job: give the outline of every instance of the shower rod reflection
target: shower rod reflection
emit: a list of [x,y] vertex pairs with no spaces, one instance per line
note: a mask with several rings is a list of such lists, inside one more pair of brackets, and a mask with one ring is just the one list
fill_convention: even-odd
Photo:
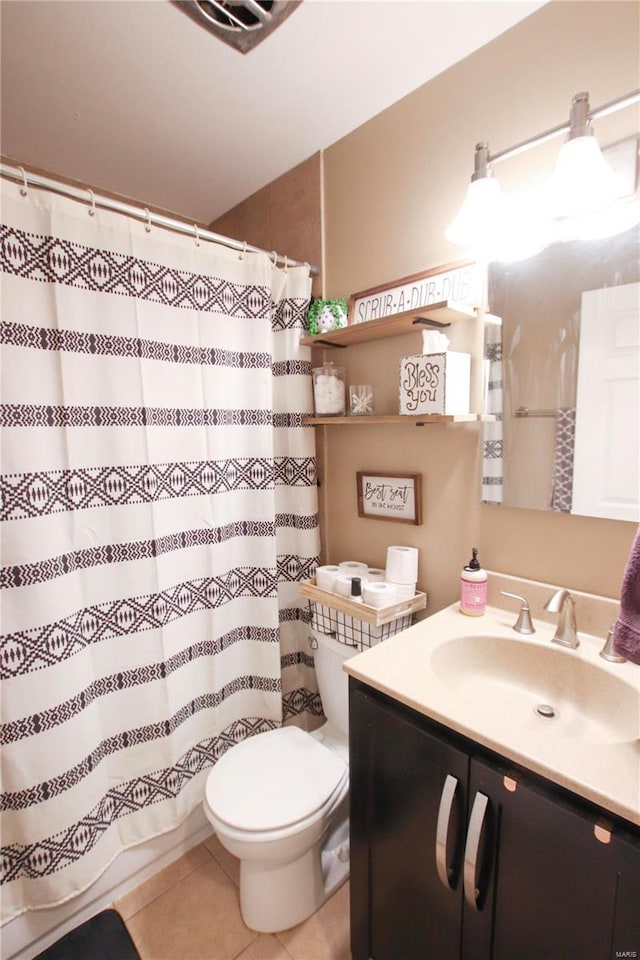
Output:
[[97,194],[90,187],[80,187],[33,172],[25,172],[23,167],[2,162],[0,166],[0,176],[23,183],[23,190],[27,190],[29,186],[41,188],[58,193],[89,205],[93,209],[99,207],[113,211],[147,223],[149,227],[154,226],[193,236],[197,243],[201,240],[221,244],[242,253],[265,253],[277,264],[282,264],[285,268],[292,267],[306,266],[311,276],[318,276],[319,270],[317,266],[295,260],[278,254],[274,251],[267,251],[244,242],[218,234],[192,223],[158,213],[151,212],[146,208]]

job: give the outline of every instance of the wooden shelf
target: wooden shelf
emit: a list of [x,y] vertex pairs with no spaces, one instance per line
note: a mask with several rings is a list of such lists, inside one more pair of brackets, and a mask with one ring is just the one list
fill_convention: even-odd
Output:
[[432,415],[373,415],[343,416],[307,417],[303,419],[303,426],[340,425],[414,425],[419,426],[428,424],[447,423],[462,423],[491,422],[495,420],[495,415],[478,414],[444,415],[430,414]]
[[462,319],[472,318],[476,316],[475,310],[448,301],[442,301],[420,309],[410,310],[377,320],[373,320],[348,326],[328,333],[302,337],[300,341],[302,345],[314,347],[344,347],[373,340],[396,336],[416,331],[422,328],[447,327],[452,323]]

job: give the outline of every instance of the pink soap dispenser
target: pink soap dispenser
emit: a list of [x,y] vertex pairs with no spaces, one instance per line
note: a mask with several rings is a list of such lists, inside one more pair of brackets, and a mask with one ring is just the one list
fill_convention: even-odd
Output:
[[478,561],[478,550],[474,547],[472,551],[472,557],[468,564],[464,567],[461,573],[460,590],[460,610],[463,614],[471,616],[482,616],[486,611],[487,589],[487,574]]

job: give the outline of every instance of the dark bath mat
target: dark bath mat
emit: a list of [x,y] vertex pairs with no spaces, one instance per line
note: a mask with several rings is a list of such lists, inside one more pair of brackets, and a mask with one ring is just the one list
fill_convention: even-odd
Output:
[[112,908],[101,912],[68,933],[47,949],[38,955],[34,960],[140,960],[140,956],[132,940],[120,915]]

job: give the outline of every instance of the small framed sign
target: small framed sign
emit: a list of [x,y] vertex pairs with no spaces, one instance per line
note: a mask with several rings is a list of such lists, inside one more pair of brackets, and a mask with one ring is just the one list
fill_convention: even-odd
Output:
[[358,516],[363,517],[418,525],[422,524],[421,501],[422,474],[401,475],[382,472],[369,472],[359,471],[356,475],[357,484]]

